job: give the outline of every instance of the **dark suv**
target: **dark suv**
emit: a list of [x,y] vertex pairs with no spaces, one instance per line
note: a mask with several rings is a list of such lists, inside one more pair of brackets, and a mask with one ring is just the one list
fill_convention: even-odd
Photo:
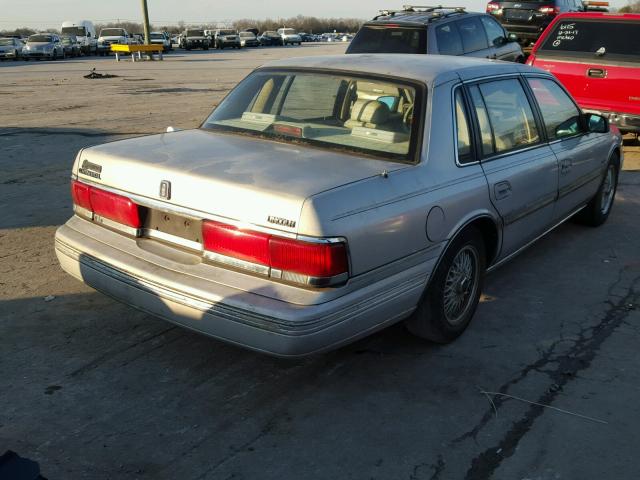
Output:
[[492,1],[487,4],[486,11],[499,21],[509,32],[517,35],[523,44],[534,43],[558,13],[567,12],[577,12],[585,10],[582,0],[532,0],[522,2],[500,1]]
[[384,10],[371,21],[365,23],[358,32],[345,53],[404,53],[423,54],[462,55],[521,62],[524,62],[524,55],[515,35],[510,36],[496,20],[487,14],[466,12],[465,8],[427,7],[419,7],[406,5],[403,10]]

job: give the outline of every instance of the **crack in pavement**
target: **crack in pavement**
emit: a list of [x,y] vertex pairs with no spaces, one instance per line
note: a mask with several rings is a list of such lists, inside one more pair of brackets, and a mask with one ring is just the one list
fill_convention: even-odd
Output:
[[[568,340],[559,340],[549,347],[539,359],[524,368],[517,377],[502,385],[497,391],[503,393],[526,376],[531,370],[547,374],[554,384],[536,399],[536,403],[551,405],[563,388],[574,379],[580,371],[587,369],[595,358],[601,346],[626,319],[633,307],[640,299],[640,292],[636,290],[640,277],[634,278],[623,296],[616,295],[614,291],[622,281],[626,267],[619,272],[618,279],[609,287],[607,296],[609,307],[604,313],[603,317],[596,325],[584,328],[578,333],[577,338],[569,349],[554,356],[554,349],[560,343],[566,343]],[[465,480],[489,479],[503,462],[514,454],[522,438],[529,432],[537,418],[541,416],[546,409],[539,405],[531,405],[522,418],[513,424],[496,446],[487,449],[471,460],[471,467],[466,471]],[[452,445],[458,444],[468,438],[475,438],[481,429],[487,424],[494,414],[493,408],[488,408],[479,423],[470,431],[452,441]],[[500,408],[509,398],[495,398],[494,403],[496,409]],[[542,370],[542,367],[551,364],[556,364],[555,368]],[[609,299],[616,297],[620,299],[615,303]]]

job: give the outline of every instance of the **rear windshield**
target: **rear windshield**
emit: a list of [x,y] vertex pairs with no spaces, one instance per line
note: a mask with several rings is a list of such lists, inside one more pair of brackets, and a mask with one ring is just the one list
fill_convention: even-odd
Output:
[[402,53],[417,54],[426,53],[427,45],[425,28],[406,28],[366,25],[361,28],[352,41],[346,53]]
[[63,34],[79,36],[86,36],[86,34],[85,27],[81,26],[75,26],[71,27],[64,27],[61,29],[61,33]]
[[11,39],[0,39],[0,46],[4,46],[13,45],[13,40]]
[[186,35],[189,36],[204,36],[204,31],[202,30],[187,30]]
[[150,36],[151,39],[164,39],[164,35],[160,33],[151,33]]
[[227,96],[206,121],[203,128],[262,137],[295,144],[310,144],[335,150],[359,152],[398,161],[412,161],[415,154],[418,119],[422,101],[419,89],[402,82],[372,77],[354,77],[339,73],[262,71],[252,74]]
[[249,32],[242,32],[238,35],[240,35],[240,37],[255,37],[255,35],[253,33]]
[[572,54],[589,57],[600,57],[604,60],[609,59],[632,59],[636,61],[640,58],[640,22],[620,21],[577,20],[568,19],[557,22],[540,48],[544,53]]
[[234,30],[220,30],[220,35],[235,35],[236,33],[236,31]]
[[122,29],[105,29],[100,31],[100,36],[123,36],[124,34],[124,30]]
[[296,33],[294,29],[283,29],[282,32],[283,34],[288,35],[292,35]]
[[53,40],[52,36],[48,35],[33,35],[28,38],[29,43],[30,42],[52,42]]

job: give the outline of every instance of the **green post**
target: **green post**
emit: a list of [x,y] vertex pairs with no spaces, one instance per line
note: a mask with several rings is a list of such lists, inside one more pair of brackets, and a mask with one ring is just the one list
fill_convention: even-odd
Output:
[[145,44],[148,45],[150,44],[150,33],[149,18],[148,13],[147,0],[142,0],[143,15],[144,19],[143,22],[144,26]]

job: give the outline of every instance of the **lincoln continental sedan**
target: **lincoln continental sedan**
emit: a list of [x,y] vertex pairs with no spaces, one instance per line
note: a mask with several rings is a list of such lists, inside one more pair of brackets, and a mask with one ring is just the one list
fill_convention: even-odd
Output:
[[604,223],[612,209],[622,157],[620,132],[601,116],[583,113],[560,83],[549,73],[524,65],[458,57],[373,54],[289,59],[268,64],[253,71],[224,99],[199,128],[118,141],[80,150],[73,166],[71,180],[74,215],[56,232],[55,249],[62,268],[93,288],[138,309],[218,339],[269,354],[291,358],[334,349],[402,320],[415,335],[440,343],[451,342],[467,328],[478,305],[486,273],[507,261],[569,217],[591,227]]

